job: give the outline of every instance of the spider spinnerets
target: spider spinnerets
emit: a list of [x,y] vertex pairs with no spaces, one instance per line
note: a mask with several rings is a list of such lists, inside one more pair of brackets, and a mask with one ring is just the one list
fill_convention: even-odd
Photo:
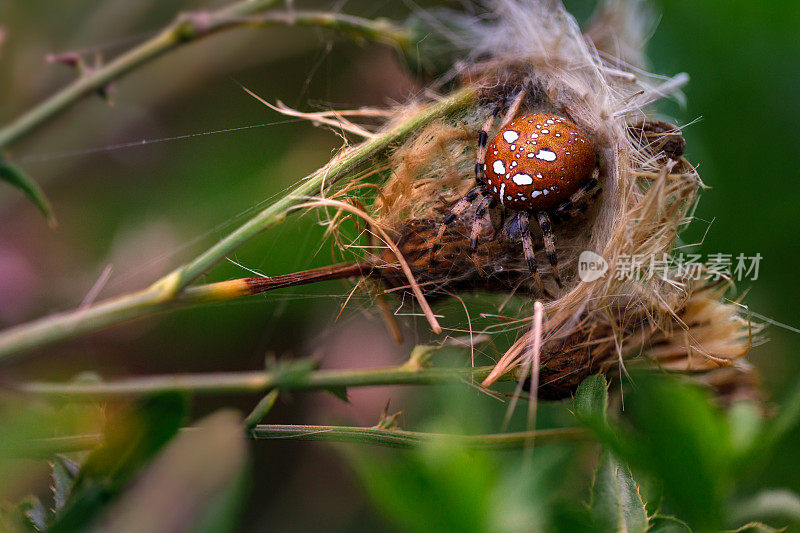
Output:
[[514,118],[528,93],[521,90],[509,107],[500,130],[488,145],[489,131],[503,106],[498,105],[479,133],[475,172],[477,186],[460,199],[443,220],[436,238],[437,243],[448,225],[471,206],[476,205],[471,234],[471,247],[476,249],[481,226],[491,223],[488,209],[498,204],[515,212],[506,225],[506,230],[512,239],[521,241],[527,264],[542,292],[548,294],[538,273],[533,242],[529,225],[531,217],[535,216],[542,233],[544,245],[555,282],[561,287],[551,216],[567,218],[586,209],[586,202],[600,194],[598,181],[599,169],[596,151],[591,141],[576,124],[564,117],[545,113],[534,113]]

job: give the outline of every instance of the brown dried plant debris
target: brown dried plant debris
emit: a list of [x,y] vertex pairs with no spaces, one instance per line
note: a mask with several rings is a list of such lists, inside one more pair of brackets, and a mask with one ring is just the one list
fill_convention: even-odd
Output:
[[[416,279],[429,298],[461,291],[512,292],[546,304],[539,395],[547,399],[569,396],[585,376],[598,371],[608,373],[629,361],[647,360],[667,370],[696,373],[735,368],[739,372],[715,373],[714,389],[729,389],[755,380],[740,378],[747,366],[735,362],[748,351],[757,332],[738,304],[723,300],[724,287],[707,279],[695,280],[673,267],[664,276],[644,270],[641,275],[624,277],[613,275],[628,257],[660,258],[673,252],[678,232],[689,223],[699,190],[704,187],[693,165],[684,157],[685,142],[678,127],[649,117],[645,107],[663,97],[680,97],[679,88],[689,78],[682,73],[670,79],[641,71],[644,60],[634,43],[643,43],[650,22],[624,12],[623,2],[606,1],[587,34],[582,34],[573,18],[555,1],[497,0],[491,3],[494,18],[476,22],[477,41],[470,56],[455,67],[448,79],[476,88],[482,96],[478,105],[459,116],[428,125],[392,152],[382,181],[369,181],[377,190],[372,199],[358,199],[375,224],[394,240]],[[549,112],[565,116],[588,134],[597,148],[602,192],[586,212],[554,227],[563,290],[542,269],[550,298],[533,283],[519,245],[506,239],[499,210],[492,214],[492,227],[484,227],[476,251],[470,249],[469,234],[474,211],[468,208],[446,231],[436,256],[430,253],[438,225],[454,203],[473,187],[477,133],[496,102],[523,87],[529,93],[519,113]],[[395,255],[388,250],[365,252],[364,263],[392,289],[408,286],[408,277],[397,270]],[[585,283],[578,278],[578,257],[584,250],[600,254],[608,266],[608,275]],[[523,333],[503,358],[508,369],[523,363],[533,341],[531,331]],[[414,113],[420,101],[393,109],[395,121]],[[547,265],[540,235],[534,234],[539,265]],[[611,49],[610,42],[627,43],[618,50]]]

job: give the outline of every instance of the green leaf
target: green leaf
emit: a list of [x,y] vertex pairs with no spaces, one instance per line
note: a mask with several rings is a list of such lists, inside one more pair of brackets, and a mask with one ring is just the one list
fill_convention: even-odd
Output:
[[20,502],[19,509],[32,530],[39,531],[45,531],[47,528],[47,510],[39,499],[33,495]]
[[103,423],[99,410],[93,404],[72,404],[61,407],[32,401],[26,396],[13,397],[6,394],[0,401],[0,480],[10,483],[9,474],[18,469],[17,460],[25,457],[41,459],[43,453],[47,451],[47,446],[43,446],[42,439],[71,435],[95,433],[101,430]]
[[797,425],[800,420],[800,381],[782,404],[781,409],[764,430],[759,443],[759,448],[757,451],[763,455],[774,450],[775,446]]
[[140,400],[130,409],[121,413],[109,420],[106,429],[104,443],[89,456],[83,466],[76,484],[95,479],[107,479],[113,482],[124,482],[171,439],[182,425],[186,416],[187,406],[185,397],[180,393],[170,392]]
[[23,172],[20,168],[7,162],[0,162],[0,179],[21,190],[36,206],[44,215],[49,226],[53,227],[57,226],[57,222],[55,218],[49,201],[40,186]]
[[[561,509],[554,509],[560,502],[556,482],[564,479],[564,472],[568,467],[567,460],[572,456],[568,447],[544,446],[536,449],[531,462],[519,457],[516,461],[505,461],[502,474],[491,490],[490,497],[488,521],[491,531],[502,532],[527,531],[548,531],[563,524],[568,519],[560,514]],[[580,510],[585,510],[582,506],[578,506]],[[588,531],[584,527],[580,531]]]
[[573,402],[573,407],[575,415],[578,419],[591,425],[605,425],[607,422],[607,412],[608,394],[606,378],[602,374],[597,374],[587,378],[582,381],[577,390]]
[[52,468],[52,489],[54,501],[54,511],[57,513],[64,508],[80,469],[80,465],[76,462],[63,455],[59,454],[53,459]]
[[[557,533],[608,533],[598,527],[593,520],[588,508],[576,502],[570,501],[560,501],[555,504],[551,512],[552,516],[551,529],[540,529],[543,531],[553,531]],[[527,531],[540,531],[540,530],[530,529]]]
[[648,528],[648,518],[637,486],[631,475],[629,468],[615,459],[610,453],[605,453],[597,467],[592,492],[592,498],[590,510],[594,522],[604,531],[625,533],[646,532]]
[[731,506],[730,519],[732,524],[737,525],[767,520],[789,522],[793,524],[800,524],[800,499],[798,495],[788,490],[766,490],[752,497],[738,502]]
[[598,439],[615,451],[621,452],[623,448],[628,447],[628,443],[619,437],[619,429],[612,425],[607,415],[608,395],[608,386],[605,376],[597,374],[584,379],[579,386],[573,400],[573,412],[578,421],[593,431]]
[[40,530],[31,522],[30,518],[25,515],[25,511],[29,508],[30,502],[26,500],[17,505],[13,505],[7,502],[0,502],[0,531],[7,532],[23,532],[38,533]]
[[746,460],[757,445],[760,437],[761,437],[764,424],[763,417],[757,405],[752,402],[742,401],[736,403],[729,408],[727,416],[731,434],[731,443],[735,455],[739,458]]
[[115,532],[144,531],[151,533],[168,533],[181,531],[204,532],[234,531],[242,502],[246,499],[247,444],[242,431],[241,417],[232,410],[222,410],[211,415],[198,423],[191,431],[183,432],[173,439],[153,461],[141,471],[136,480],[103,514],[92,521],[91,531]]
[[302,382],[307,378],[310,373],[319,367],[319,360],[315,358],[306,358],[295,360],[280,360],[268,359],[266,366],[267,371],[274,373],[274,380],[278,387]]
[[684,522],[672,516],[663,516],[659,515],[652,518],[649,533],[692,533],[692,529]]
[[410,451],[378,455],[369,449],[349,450],[348,456],[358,475],[367,493],[384,515],[404,530],[437,533],[442,531],[483,532],[487,530],[490,496],[495,480],[495,473],[489,457],[485,452],[466,449],[449,440],[444,439]]
[[412,350],[409,358],[403,366],[406,368],[413,370],[420,370],[431,366],[431,360],[433,356],[441,347],[432,345],[417,345]]
[[765,524],[758,522],[753,522],[736,529],[727,533],[783,533],[784,529],[777,529]]
[[83,465],[71,490],[71,496],[63,509],[62,514],[50,528],[50,532],[81,530],[110,502],[116,497],[126,484],[177,432],[184,422],[187,408],[184,396],[178,393],[165,393],[140,400],[107,420],[104,443],[89,454]]
[[388,402],[386,406],[381,414],[377,424],[373,427],[381,429],[399,429],[397,422],[397,420],[402,413],[402,411],[399,411],[392,414],[388,414]]
[[682,384],[676,380],[648,374],[636,374],[634,381],[636,386],[626,398],[626,410],[633,428],[624,439],[633,445],[626,448],[618,447],[614,449],[628,464],[640,468],[662,483],[665,503],[692,527],[701,530],[719,530],[723,524],[723,503],[731,487],[732,450],[728,425],[723,414],[710,402],[706,394],[697,387]]
[[271,410],[279,396],[280,390],[274,389],[264,396],[261,399],[244,421],[244,425],[247,430],[249,430],[258,425]]

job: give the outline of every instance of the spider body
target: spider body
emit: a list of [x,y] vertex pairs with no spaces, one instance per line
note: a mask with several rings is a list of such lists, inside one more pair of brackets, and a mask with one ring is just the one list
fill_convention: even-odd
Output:
[[556,115],[539,113],[526,115],[514,120],[501,130],[487,147],[484,168],[486,189],[495,200],[507,208],[523,211],[541,211],[556,208],[576,192],[591,178],[595,167],[596,155],[591,143],[574,123]]
[[530,219],[534,218],[541,230],[544,245],[556,284],[561,287],[551,215],[561,219],[585,210],[586,202],[600,193],[597,177],[599,173],[596,151],[591,141],[576,124],[564,117],[552,114],[538,113],[516,116],[528,93],[522,89],[516,96],[506,112],[501,128],[489,144],[489,133],[496,117],[504,107],[502,103],[497,106],[479,133],[475,171],[477,185],[455,204],[440,226],[436,239],[437,244],[448,225],[471,206],[476,205],[471,234],[471,247],[476,250],[481,228],[491,223],[488,210],[498,204],[513,213],[506,226],[506,231],[513,240],[521,241],[527,264],[543,294],[549,295],[538,273],[533,240],[530,230]]

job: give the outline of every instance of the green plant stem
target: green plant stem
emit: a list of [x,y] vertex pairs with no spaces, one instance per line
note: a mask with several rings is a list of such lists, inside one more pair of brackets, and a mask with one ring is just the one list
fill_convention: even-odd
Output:
[[157,35],[116,58],[105,65],[83,75],[33,108],[23,114],[0,130],[0,150],[18,140],[85,97],[93,94],[137,68],[179,47],[225,30],[245,26],[257,27],[261,26],[290,25],[319,26],[348,33],[356,37],[388,43],[404,48],[408,46],[410,38],[407,32],[385,20],[374,21],[351,16],[328,13],[304,12],[271,14],[260,17],[254,16],[278,4],[281,0],[245,0],[212,12],[194,12],[182,14]]
[[274,12],[250,19],[248,25],[263,26],[267,27],[276,25],[318,27],[329,29],[350,35],[354,38],[378,42],[397,47],[407,52],[412,40],[412,36],[410,31],[397,25],[386,19],[379,19],[373,20],[339,13],[308,11],[288,11],[286,12]]
[[[308,280],[297,280],[291,275],[254,280],[251,284],[249,278],[197,285],[188,287],[172,298],[164,301],[152,290],[145,290],[105,301],[93,306],[53,315],[6,331],[0,334],[0,351],[5,343],[37,342],[43,345],[85,332],[92,331],[132,318],[190,306],[226,301],[255,294],[272,289],[269,282],[273,282],[275,288],[325,280],[324,276],[313,276],[313,272],[327,270],[323,268],[305,272],[312,273]],[[359,264],[354,264],[353,270],[357,271]]]
[[31,322],[10,328],[0,333],[0,360],[14,356],[28,350],[46,345],[145,315],[157,313],[172,306],[172,304],[160,297],[158,292],[150,288],[145,290],[110,299],[91,306],[48,316]]
[[[29,382],[19,386],[19,391],[53,400],[74,401],[118,400],[171,391],[177,391],[200,395],[232,393],[260,393],[270,389],[293,390],[322,390],[349,387],[392,385],[425,385],[472,380],[479,381],[486,377],[493,367],[489,366],[470,368],[451,368],[421,367],[408,363],[400,366],[366,369],[338,370],[319,370],[303,373],[295,373],[283,371],[260,371],[150,376],[145,376],[102,383],[71,383]],[[516,370],[511,370],[499,379],[504,380],[517,379]]]
[[498,434],[474,435],[438,434],[389,429],[333,426],[286,425],[257,425],[249,432],[249,436],[256,440],[273,440],[277,439],[292,440],[341,442],[367,444],[398,448],[409,448],[437,440],[448,440],[467,447],[489,449],[513,449],[524,448],[532,441],[541,444],[556,442],[586,440],[590,439],[591,435],[587,430],[580,428],[549,429],[525,432]]
[[[534,440],[537,444],[584,441],[592,438],[591,432],[582,428],[562,428],[510,433],[474,435],[440,434],[388,429],[339,426],[294,425],[257,425],[247,431],[248,437],[254,440],[288,440],[336,442],[365,444],[397,448],[410,448],[438,440],[448,440],[469,448],[492,449],[521,449]],[[33,442],[25,455],[40,458],[49,458],[54,454],[87,450],[100,445],[104,439],[102,433],[41,439]],[[191,431],[191,427],[184,430]]]
[[468,87],[457,91],[440,101],[426,108],[389,130],[365,142],[343,151],[324,167],[303,179],[286,195],[266,208],[190,262],[180,267],[144,290],[104,301],[88,307],[53,315],[11,328],[0,333],[0,361],[27,351],[133,319],[181,306],[212,300],[200,296],[203,290],[198,290],[197,300],[193,300],[188,285],[243,244],[260,233],[283,221],[291,210],[310,196],[327,190],[350,171],[386,150],[389,146],[402,140],[412,132],[424,126],[437,118],[455,113],[471,104],[476,98],[476,90]]

